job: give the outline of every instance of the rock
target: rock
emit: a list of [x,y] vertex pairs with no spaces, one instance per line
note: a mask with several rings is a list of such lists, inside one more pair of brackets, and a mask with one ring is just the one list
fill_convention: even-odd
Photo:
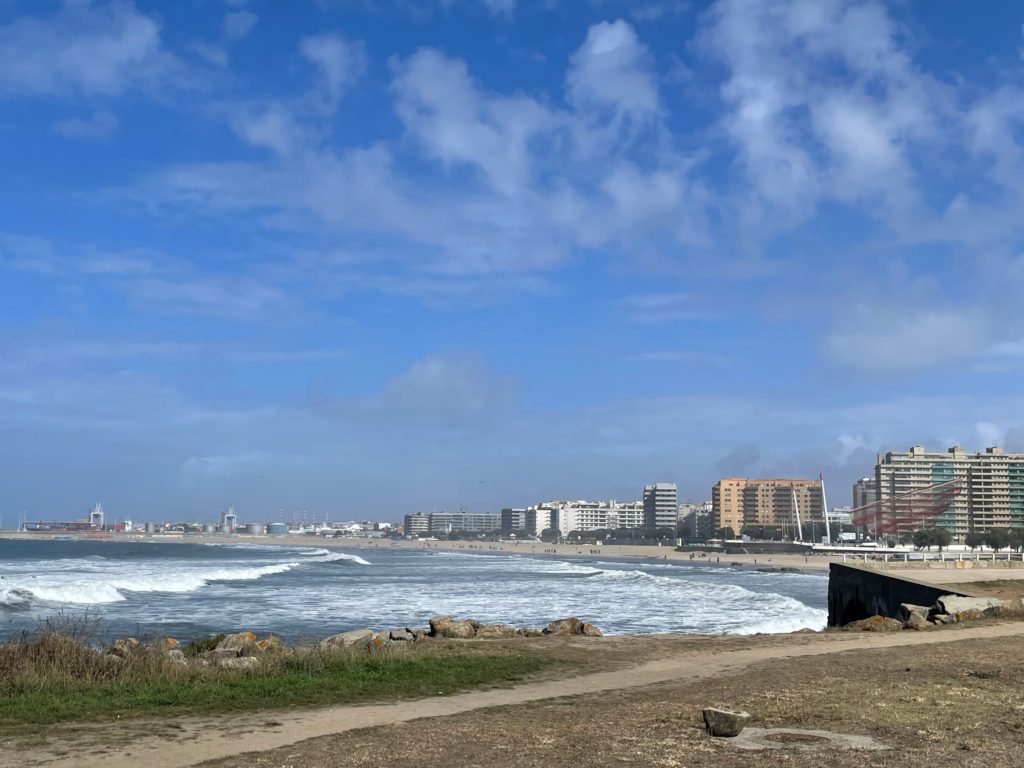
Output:
[[580,630],[580,634],[585,636],[598,637],[604,636],[601,629],[595,625],[590,623],[583,623]]
[[179,649],[170,649],[165,654],[166,657],[172,664],[180,666],[187,666],[188,662],[187,658],[185,656],[184,652]]
[[955,616],[947,614],[935,614],[931,619],[934,624],[949,625],[954,624],[958,621]]
[[333,650],[368,649],[374,634],[372,630],[367,629],[359,629],[339,634],[326,638],[319,643],[320,650]]
[[224,660],[238,657],[238,652],[231,650],[215,649],[201,653],[200,656],[211,664],[219,666],[222,661]]
[[215,650],[220,650],[235,651],[237,656],[251,646],[255,644],[256,636],[253,632],[242,632],[225,636],[217,645]]
[[553,635],[577,635],[581,634],[583,622],[575,617],[570,617],[550,622],[547,627],[543,630],[544,634]]
[[265,638],[247,646],[245,650],[245,655],[279,654],[287,651],[287,647],[282,639],[275,635],[270,635]]
[[517,634],[526,637],[541,637],[545,634],[542,630],[534,628],[523,628],[517,630]]
[[933,625],[929,623],[927,619],[923,617],[920,613],[914,612],[909,614],[909,615],[904,622],[904,628],[909,630],[920,631],[930,629]]
[[247,670],[257,668],[260,664],[259,659],[251,656],[240,656],[242,657],[224,658],[215,664],[222,669],[237,670]]
[[516,630],[514,626],[503,624],[484,624],[479,627],[476,632],[476,637],[483,639],[506,638],[515,636]]
[[369,649],[372,651],[378,651],[385,648],[391,644],[389,633],[385,632],[372,633],[369,644]]
[[396,629],[390,631],[389,636],[392,641],[401,642],[413,641],[415,639],[413,634],[407,629]]
[[798,568],[788,566],[784,566],[779,569],[780,572],[785,573],[799,573],[802,571]]
[[429,631],[427,630],[416,628],[407,628],[407,630],[413,637],[414,641],[419,641],[429,639],[431,636]]
[[123,658],[125,658],[134,653],[140,648],[140,643],[138,639],[130,637],[116,639],[113,643],[110,649],[110,654]]
[[869,618],[849,623],[843,626],[843,630],[850,631],[891,632],[902,631],[903,627],[903,622],[898,619],[877,615]]
[[456,639],[468,639],[474,637],[477,629],[474,625],[479,623],[471,620],[454,620],[449,615],[430,618],[431,635],[435,637],[440,637]]
[[974,611],[981,612],[988,608],[1002,606],[1003,601],[996,598],[984,597],[985,598],[964,597],[952,595],[946,595],[939,598],[935,606],[942,613],[954,615],[967,611]]
[[793,634],[815,634],[819,631],[817,630],[807,627],[803,627],[793,632]]
[[120,656],[113,653],[106,653],[102,658],[104,662],[112,664],[120,664],[124,662],[124,658]]
[[922,619],[927,620],[931,611],[931,607],[917,605],[908,603],[903,603],[900,605],[898,618],[900,618],[905,624],[911,615],[919,615]]
[[729,738],[738,736],[743,730],[750,720],[749,712],[735,712],[714,708],[706,708],[702,710],[707,733],[712,736]]

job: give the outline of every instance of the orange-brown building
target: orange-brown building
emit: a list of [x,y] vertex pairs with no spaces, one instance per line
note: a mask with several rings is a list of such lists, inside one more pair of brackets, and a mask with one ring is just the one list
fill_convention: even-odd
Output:
[[795,527],[797,522],[797,508],[803,523],[823,520],[823,500],[821,480],[728,478],[720,480],[714,487],[712,494],[712,524],[715,531],[729,526],[737,535],[747,526],[754,527],[764,525]]

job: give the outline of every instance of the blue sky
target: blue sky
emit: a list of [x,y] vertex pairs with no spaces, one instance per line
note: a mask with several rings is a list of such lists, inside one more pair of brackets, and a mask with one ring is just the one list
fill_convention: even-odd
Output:
[[99,499],[114,516],[209,518],[230,502],[252,520],[301,511],[362,519],[461,506],[485,511],[552,498],[637,498],[646,482],[675,480],[684,499],[703,500],[719,476],[825,474],[834,503],[848,503],[850,481],[872,470],[875,452],[914,445],[1024,448],[1023,204],[1024,200],[1024,14],[1012,4],[805,1],[406,0],[237,0],[0,2],[0,449],[3,513],[67,518]]

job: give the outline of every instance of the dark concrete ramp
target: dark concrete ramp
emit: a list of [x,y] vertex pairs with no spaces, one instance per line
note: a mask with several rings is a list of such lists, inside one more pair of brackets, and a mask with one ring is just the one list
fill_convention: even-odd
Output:
[[901,603],[931,606],[943,595],[956,595],[968,597],[984,597],[984,595],[955,588],[951,585],[936,585],[895,575],[891,572],[840,563],[830,563],[828,601],[828,626],[840,626],[876,615],[899,618],[899,608]]

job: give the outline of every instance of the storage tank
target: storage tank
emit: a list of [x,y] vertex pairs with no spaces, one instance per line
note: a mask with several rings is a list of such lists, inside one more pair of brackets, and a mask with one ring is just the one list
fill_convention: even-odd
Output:
[[289,531],[287,523],[279,522],[267,524],[267,533],[270,535],[287,535]]
[[152,522],[145,522],[145,533],[152,534],[156,532],[157,528],[156,524]]
[[216,533],[217,528],[215,524],[203,524],[202,529],[203,534],[211,534]]
[[253,523],[249,523],[244,526],[244,533],[247,535],[263,535],[265,532],[265,527],[263,524]]

